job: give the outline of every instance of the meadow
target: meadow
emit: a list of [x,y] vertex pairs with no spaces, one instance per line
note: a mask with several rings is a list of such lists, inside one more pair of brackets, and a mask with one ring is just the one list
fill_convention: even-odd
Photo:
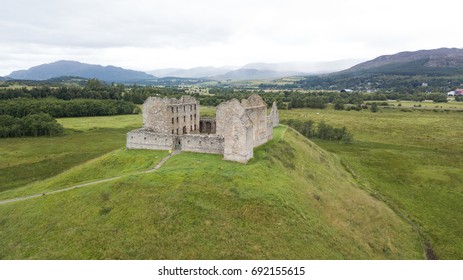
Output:
[[140,127],[141,115],[125,115],[123,116],[75,118],[67,118],[59,119],[60,123],[66,128],[65,135],[57,137],[42,137],[36,138],[30,137],[20,138],[0,139],[0,192],[21,187],[27,184],[45,179],[65,171],[84,162],[100,156],[125,145],[125,133],[132,129]]
[[[429,110],[402,110],[396,107],[373,113],[369,111],[338,111],[330,109],[308,109],[280,110],[280,118],[323,121],[337,127],[346,126],[355,136],[352,144],[315,140],[316,145],[294,131],[281,127],[275,130],[275,140],[255,150],[255,158],[247,165],[221,161],[221,156],[189,153],[182,153],[173,157],[155,173],[132,175],[155,165],[166,153],[158,151],[128,151],[124,149],[126,132],[141,125],[141,115],[58,119],[66,129],[65,135],[58,137],[0,139],[0,177],[2,181],[0,199],[47,191],[114,175],[126,175],[116,181],[35,199],[0,206],[0,258],[11,259],[83,259],[178,259],[259,259],[418,259],[422,258],[461,259],[463,246],[463,217],[460,212],[463,207],[463,145],[461,112],[445,112]],[[214,115],[213,108],[202,108],[204,115]]]
[[346,126],[354,135],[354,144],[342,145],[328,141],[314,140],[321,147],[340,156],[346,168],[354,174],[358,182],[372,195],[385,202],[397,213],[406,219],[418,229],[426,241],[430,256],[445,259],[461,259],[463,248],[463,217],[461,213],[463,206],[463,132],[462,112],[438,112],[426,110],[418,110],[404,111],[400,109],[382,109],[376,113],[368,111],[346,111],[305,109],[285,111],[280,111],[280,118],[311,119],[317,122],[324,121],[335,126]]
[[[337,157],[321,149],[295,131],[282,126],[274,130],[274,140],[256,149],[254,158],[246,165],[221,160],[222,156],[183,152],[171,158],[157,172],[133,175],[133,161],[137,162],[142,155],[123,150],[116,150],[50,179],[56,181],[98,174],[97,168],[105,172],[118,172],[126,175],[114,181],[0,206],[0,258],[7,259],[417,259],[424,258],[422,241],[413,227],[389,209],[387,205],[371,196],[359,187]],[[147,168],[166,152],[152,151],[135,151],[145,153],[145,159],[153,158],[150,163],[136,168]],[[56,187],[46,181],[29,186],[35,190]]]

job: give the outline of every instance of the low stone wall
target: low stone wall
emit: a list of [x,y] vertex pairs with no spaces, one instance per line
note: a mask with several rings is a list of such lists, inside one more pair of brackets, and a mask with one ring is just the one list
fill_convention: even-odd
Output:
[[173,147],[174,139],[173,135],[157,134],[148,130],[140,129],[130,131],[127,135],[126,147],[129,149],[141,149],[164,150],[173,150],[174,146]]
[[197,135],[192,134],[188,135],[183,135],[179,138],[181,141],[181,151],[187,151],[203,153],[222,154],[224,153],[224,137],[220,135]]

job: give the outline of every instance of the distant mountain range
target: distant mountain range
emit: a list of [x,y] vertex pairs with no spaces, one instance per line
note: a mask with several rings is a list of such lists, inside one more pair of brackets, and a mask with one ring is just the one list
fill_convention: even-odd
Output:
[[412,76],[415,75],[422,75],[443,76],[459,74],[463,74],[463,49],[453,48],[439,48],[441,49],[426,50],[422,50],[410,52],[402,52],[391,55],[383,55],[372,60],[361,63],[341,72],[333,73],[333,75],[342,74],[356,75],[369,74],[383,74]]
[[8,77],[0,77],[0,80],[10,79],[33,80],[46,80],[57,77],[68,76],[87,78],[95,78],[109,82],[126,82],[130,83],[137,82],[164,81],[165,77],[216,80],[255,80],[274,79],[291,76],[308,76],[329,73],[328,77],[359,77],[371,75],[403,75],[407,76],[420,75],[440,76],[463,75],[463,49],[451,48],[443,48],[431,50],[423,50],[412,52],[402,52],[397,54],[381,56],[372,60],[355,65],[359,60],[341,60],[329,62],[305,63],[301,62],[279,63],[254,63],[245,65],[241,68],[225,67],[199,67],[188,69],[171,68],[154,70],[148,73],[120,68],[121,67],[96,65],[64,60],[33,67],[27,70],[14,71]]
[[110,82],[131,82],[151,79],[155,79],[156,77],[140,71],[129,70],[113,66],[105,66],[81,63],[74,61],[67,61],[63,60],[52,63],[39,65],[26,70],[13,71],[8,77],[12,79],[31,80],[45,80],[62,76],[72,76],[86,78],[94,78]]
[[357,60],[337,60],[339,61],[319,62],[299,62],[277,63],[255,63],[247,64],[239,68],[235,67],[199,67],[187,69],[173,68],[160,69],[147,72],[158,77],[171,77],[194,78],[205,78],[215,80],[244,80],[267,79],[279,78],[283,77],[299,75],[308,75],[328,73],[345,69],[354,65],[361,61]]
[[120,68],[121,67],[88,64],[75,61],[69,61],[64,60],[51,63],[39,65],[26,70],[13,71],[7,78],[22,80],[45,80],[65,76],[88,78],[94,78],[109,82],[134,82],[152,80],[165,77],[180,78],[191,78],[215,80],[243,80],[272,79],[290,76],[301,75],[308,75],[318,73],[323,73],[340,70],[353,65],[355,61],[349,60],[314,63],[302,63],[298,62],[288,63],[256,63],[248,64],[238,69],[231,67],[199,67],[188,69],[171,68],[154,70],[148,73]]
[[325,75],[309,76],[294,83],[299,87],[309,89],[336,89],[375,90],[377,89],[399,91],[412,91],[419,87],[426,87],[426,90],[443,91],[450,90],[461,86],[462,82],[463,68],[463,49],[451,48],[442,48],[430,50],[422,50],[410,52],[402,52],[391,55],[383,55],[372,60],[361,63],[345,70]]

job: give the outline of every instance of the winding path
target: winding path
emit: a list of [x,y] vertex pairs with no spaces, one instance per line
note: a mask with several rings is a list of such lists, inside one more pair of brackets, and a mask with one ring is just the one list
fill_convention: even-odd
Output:
[[179,151],[174,151],[162,159],[156,166],[151,169],[145,171],[137,172],[126,174],[119,176],[102,179],[94,181],[76,185],[62,189],[57,190],[43,193],[26,196],[9,199],[0,201],[0,205],[21,201],[30,199],[58,193],[75,189],[88,186],[111,181],[130,175],[136,175],[150,173],[155,171],[161,167],[169,158],[181,152]]

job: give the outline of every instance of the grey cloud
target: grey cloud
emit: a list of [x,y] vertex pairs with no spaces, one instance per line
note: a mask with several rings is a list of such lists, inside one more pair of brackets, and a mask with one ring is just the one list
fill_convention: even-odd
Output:
[[[48,1],[44,2],[19,0],[8,6],[5,16],[0,19],[0,35],[3,43],[32,43],[65,46],[72,46],[96,48],[133,46],[146,47],[159,47],[170,46],[187,47],[192,45],[205,44],[227,40],[232,32],[232,26],[226,21],[218,21],[213,17],[201,15],[193,16],[189,13],[182,14],[177,10],[167,7],[158,10],[158,5],[144,6],[134,1],[132,5],[127,6],[127,1],[105,2],[107,6],[102,6],[100,2],[86,1]],[[25,5],[29,7],[22,16],[18,16],[14,11],[23,10]]]

